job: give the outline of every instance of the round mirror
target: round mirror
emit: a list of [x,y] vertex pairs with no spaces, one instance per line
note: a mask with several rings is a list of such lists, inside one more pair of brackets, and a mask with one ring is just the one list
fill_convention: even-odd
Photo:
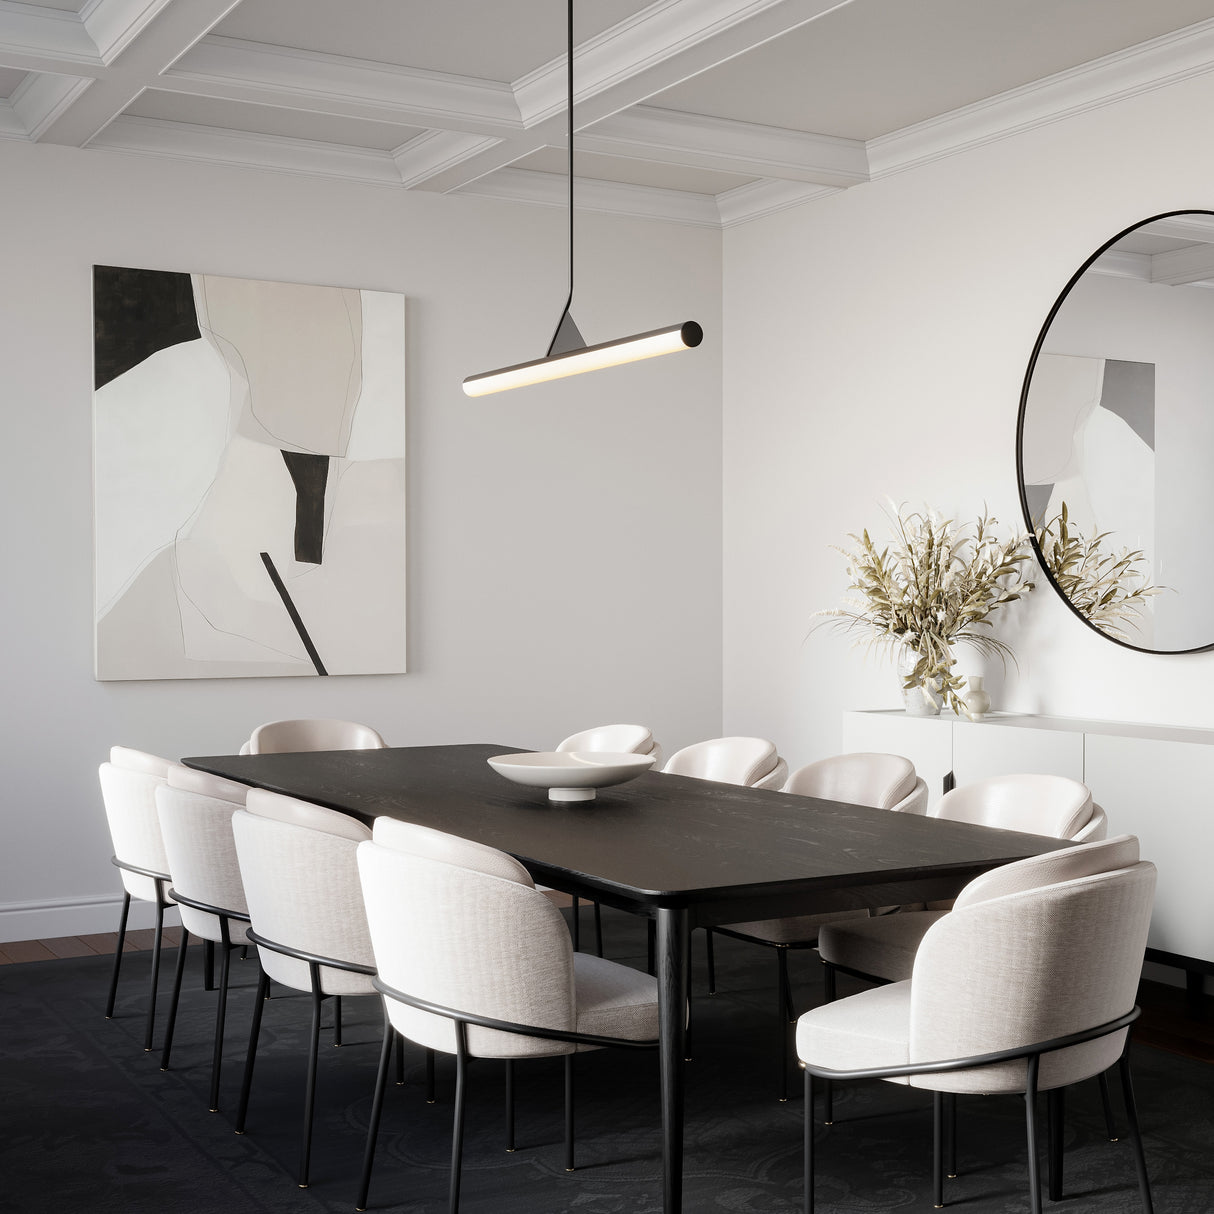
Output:
[[1194,652],[1214,647],[1214,558],[1206,552],[1214,503],[1214,211],[1196,210],[1162,213],[1119,233],[1089,257],[1072,277],[1048,315],[1032,353],[1021,396],[1017,441],[1018,477],[1024,517],[1046,577],[1080,618],[1107,638],[1137,650],[1160,653]]

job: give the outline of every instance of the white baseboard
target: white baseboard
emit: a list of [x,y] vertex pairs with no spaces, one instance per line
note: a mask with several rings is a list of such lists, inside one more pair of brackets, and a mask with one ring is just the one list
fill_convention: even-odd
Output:
[[[0,903],[0,942],[36,940],[116,931],[121,910],[121,895],[102,895],[97,897],[8,903]],[[151,902],[132,899],[128,922],[128,928],[151,928],[155,926],[155,909]],[[175,907],[165,911],[165,926],[177,926],[181,921]]]

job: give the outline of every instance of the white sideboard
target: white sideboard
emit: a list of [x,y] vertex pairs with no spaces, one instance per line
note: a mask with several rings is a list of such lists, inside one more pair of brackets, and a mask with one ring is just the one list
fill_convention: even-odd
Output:
[[946,713],[936,718],[913,717],[897,710],[844,712],[842,751],[883,751],[907,756],[927,783],[932,804],[946,788],[998,774],[1038,772],[1066,775],[1085,782],[1108,816],[1110,835],[1126,833],[1140,837],[1142,856],[1156,863],[1159,873],[1149,944],[1151,958],[1198,973],[1214,973],[1214,731],[1014,714],[994,713],[978,723]]

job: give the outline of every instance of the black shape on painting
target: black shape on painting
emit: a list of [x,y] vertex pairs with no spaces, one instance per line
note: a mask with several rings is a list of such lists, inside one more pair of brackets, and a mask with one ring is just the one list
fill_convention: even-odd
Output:
[[296,606],[279,573],[269,553],[262,551],[260,555],[264,566],[277,592],[318,675],[327,676],[328,672],[324,666],[305,626]]
[[295,559],[300,562],[321,564],[323,551],[324,507],[329,461],[329,456],[283,450],[282,455],[295,486],[296,494]]
[[200,333],[189,274],[94,265],[94,336],[95,388],[100,388],[161,349],[200,338]]

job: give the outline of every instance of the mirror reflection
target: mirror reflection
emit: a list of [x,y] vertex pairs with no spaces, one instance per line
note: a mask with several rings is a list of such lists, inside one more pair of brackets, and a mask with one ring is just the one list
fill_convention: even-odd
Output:
[[1028,370],[1021,402],[1018,449],[1022,505],[1049,579],[1085,621],[1105,635],[1134,648],[1156,652],[1184,652],[1214,646],[1214,565],[1205,547],[1214,502],[1214,212],[1188,210],[1151,218],[1108,241],[1073,277],[1046,321]]

